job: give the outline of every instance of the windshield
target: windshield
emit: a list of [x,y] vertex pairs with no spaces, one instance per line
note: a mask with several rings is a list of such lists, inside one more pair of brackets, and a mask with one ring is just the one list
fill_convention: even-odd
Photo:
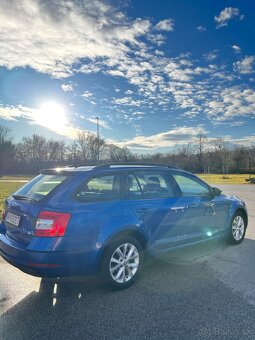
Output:
[[39,175],[15,192],[14,192],[13,196],[18,197],[32,199],[38,201],[47,195],[55,188],[59,185],[65,180],[67,176],[59,175]]

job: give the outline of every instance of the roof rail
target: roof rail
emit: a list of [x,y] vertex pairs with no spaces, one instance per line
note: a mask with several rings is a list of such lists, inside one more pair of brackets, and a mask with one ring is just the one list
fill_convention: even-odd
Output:
[[163,167],[176,169],[176,167],[168,164],[164,164],[146,163],[142,163],[136,162],[126,163],[120,162],[122,163],[110,163],[98,165],[93,168],[94,169],[108,169],[112,167],[110,166],[120,166],[118,167],[132,166],[136,167],[138,166],[159,167]]

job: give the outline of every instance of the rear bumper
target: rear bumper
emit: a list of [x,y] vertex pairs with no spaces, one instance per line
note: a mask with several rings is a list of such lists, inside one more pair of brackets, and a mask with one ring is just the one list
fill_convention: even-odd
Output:
[[38,251],[29,249],[25,246],[14,241],[4,234],[0,234],[0,254],[6,261],[24,272],[34,276],[43,277],[57,277],[83,275],[94,275],[97,273],[98,263],[98,253],[95,251],[82,251],[76,252],[72,251]]

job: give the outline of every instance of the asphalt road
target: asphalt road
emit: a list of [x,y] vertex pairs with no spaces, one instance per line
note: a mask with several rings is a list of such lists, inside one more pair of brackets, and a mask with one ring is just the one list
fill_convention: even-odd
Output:
[[39,279],[25,274],[0,259],[0,339],[139,339],[192,339],[219,338],[236,339],[255,338],[255,206],[255,185],[217,185],[226,192],[235,194],[246,201],[249,212],[249,226],[245,241],[240,246],[229,246],[221,242],[204,245],[157,260],[148,262],[137,283],[126,291],[112,292],[98,283],[96,279],[81,278],[58,281],[48,285]]

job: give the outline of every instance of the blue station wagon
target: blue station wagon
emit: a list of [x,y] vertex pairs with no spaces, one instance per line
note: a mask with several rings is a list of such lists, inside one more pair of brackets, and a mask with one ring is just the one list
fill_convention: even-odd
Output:
[[0,231],[0,253],[4,259],[24,272],[41,277],[53,277],[97,274],[115,288],[126,288],[132,284],[141,268],[145,253],[157,255],[217,238],[225,238],[229,243],[240,244],[244,238],[248,220],[245,203],[237,197],[223,194],[219,189],[211,187],[196,176],[188,172],[164,165],[125,164],[121,165],[107,164],[107,165],[61,168],[44,170],[35,178],[11,195],[5,202]]

